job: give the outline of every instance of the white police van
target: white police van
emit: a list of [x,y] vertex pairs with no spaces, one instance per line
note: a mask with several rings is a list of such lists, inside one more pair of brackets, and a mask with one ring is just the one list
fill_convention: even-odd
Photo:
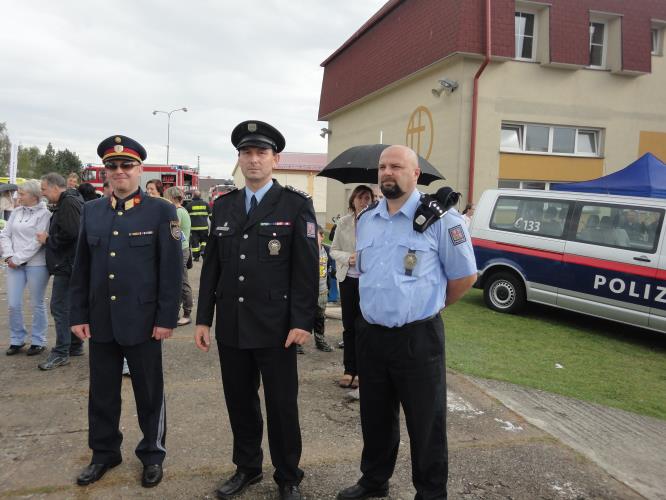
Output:
[[517,313],[528,300],[666,333],[666,242],[662,231],[666,200],[610,195],[552,191],[538,191],[497,189],[484,191],[474,214],[471,231],[479,274],[476,287],[483,288],[486,305],[498,312]]

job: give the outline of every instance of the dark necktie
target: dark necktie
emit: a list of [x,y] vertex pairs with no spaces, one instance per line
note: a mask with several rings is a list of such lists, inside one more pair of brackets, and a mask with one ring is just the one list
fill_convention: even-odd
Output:
[[252,195],[250,206],[248,213],[247,212],[248,217],[249,217],[257,206],[258,205],[257,200],[255,195]]

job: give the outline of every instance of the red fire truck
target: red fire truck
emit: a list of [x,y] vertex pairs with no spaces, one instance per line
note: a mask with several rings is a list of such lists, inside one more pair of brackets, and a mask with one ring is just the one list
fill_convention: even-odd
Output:
[[[165,190],[170,187],[177,186],[183,189],[186,198],[191,198],[191,190],[198,189],[199,183],[199,173],[197,168],[180,165],[162,165],[144,164],[140,184],[142,189],[145,189],[146,182],[152,179],[158,179],[162,181]],[[106,173],[103,165],[86,164],[83,170],[82,178],[83,182],[88,182],[92,184],[98,192],[102,192],[104,182],[106,177]]]

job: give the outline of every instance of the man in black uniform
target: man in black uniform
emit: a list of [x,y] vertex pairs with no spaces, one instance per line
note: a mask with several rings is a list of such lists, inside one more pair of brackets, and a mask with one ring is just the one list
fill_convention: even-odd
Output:
[[258,393],[260,378],[264,386],[270,452],[281,499],[295,500],[301,498],[299,485],[304,473],[298,466],[301,453],[301,441],[297,402],[298,389],[296,347],[307,342],[313,327],[318,291],[318,256],[316,222],[312,201],[308,195],[289,187],[282,187],[271,177],[285,143],[282,134],[269,124],[254,120],[241,123],[232,132],[231,141],[239,153],[239,163],[247,186],[219,198],[214,204],[209,242],[201,273],[195,341],[198,348],[208,352],[210,344],[210,329],[217,306],[216,337],[220,359],[224,392],[234,438],[233,461],[237,467],[237,472],[216,491],[218,498],[227,499],[239,494],[248,486],[261,480],[263,455],[261,447],[263,424]]
[[170,337],[177,321],[181,289],[182,257],[180,229],[175,207],[164,200],[145,195],[139,187],[143,161],[147,152],[138,142],[118,134],[101,142],[97,151],[103,162],[113,190],[112,196],[91,201],[84,206],[71,286],[71,303],[70,322],[73,332],[80,338],[90,340],[89,445],[93,451],[92,462],[78,475],[77,484],[87,485],[100,479],[106,471],[121,463],[120,446],[123,439],[119,427],[123,357],[128,361],[137,409],[138,418],[143,437],[135,451],[144,466],[141,484],[145,487],[157,486],[162,478],[162,465],[165,455],[165,437],[166,425],[163,383],[161,340]]
[[192,200],[187,204],[186,209],[190,215],[191,223],[190,243],[192,252],[192,257],[194,261],[198,261],[200,256],[204,256],[207,243],[208,225],[208,217],[210,214],[210,208],[208,204],[201,199],[201,194],[199,190],[194,190],[192,194]]

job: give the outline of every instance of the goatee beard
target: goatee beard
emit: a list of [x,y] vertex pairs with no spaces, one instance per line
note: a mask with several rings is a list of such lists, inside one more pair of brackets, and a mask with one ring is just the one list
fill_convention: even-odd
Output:
[[401,197],[405,193],[395,181],[392,186],[386,186],[383,182],[380,186],[380,190],[387,199],[396,199]]

